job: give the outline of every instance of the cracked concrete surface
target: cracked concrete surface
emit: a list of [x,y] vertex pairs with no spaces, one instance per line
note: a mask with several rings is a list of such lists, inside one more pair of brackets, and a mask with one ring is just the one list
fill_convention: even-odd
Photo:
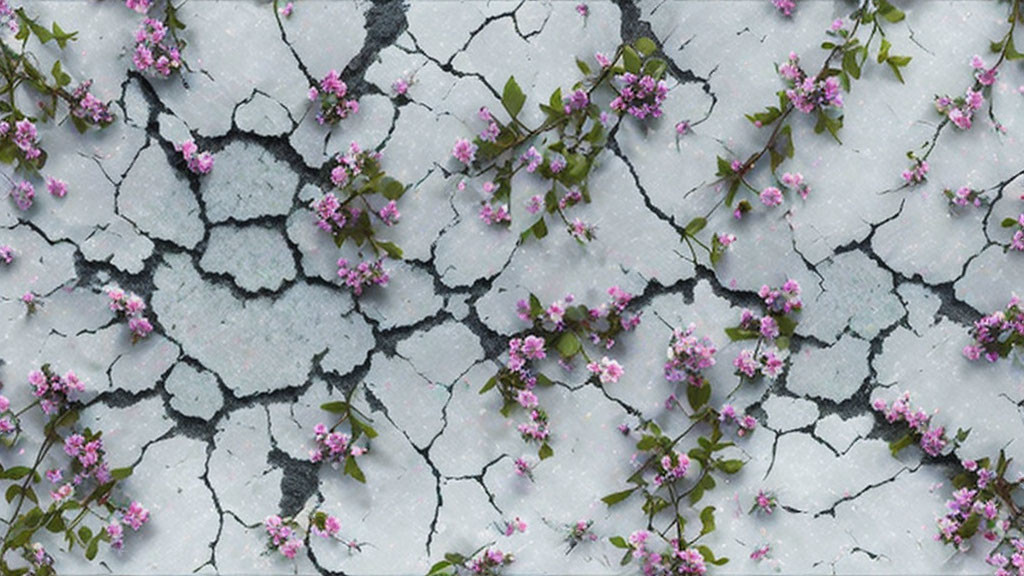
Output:
[[[733,404],[758,417],[762,426],[739,446],[750,463],[706,498],[721,511],[708,545],[732,560],[721,573],[944,573],[985,571],[980,549],[954,558],[931,538],[949,488],[946,465],[922,463],[912,449],[893,460],[886,444],[893,430],[870,410],[870,400],[908,390],[947,427],[974,428],[958,457],[990,456],[1002,446],[1020,462],[1024,371],[1018,363],[969,364],[959,355],[972,321],[1000,307],[1024,284],[1020,255],[1005,253],[1000,219],[1021,212],[1024,100],[1015,90],[1024,80],[1020,67],[1003,67],[997,104],[1007,135],[982,128],[942,136],[926,186],[895,192],[908,150],[932,135],[932,94],[960,91],[969,79],[968,59],[1001,33],[1004,7],[994,2],[907,3],[907,20],[887,29],[895,50],[914,57],[903,86],[872,66],[847,96],[843,145],[813,134],[810,123],[794,122],[796,156],[788,166],[811,182],[810,198],[736,221],[720,210],[708,226],[741,237],[715,270],[689,261],[678,238],[685,224],[714,205],[715,156],[749,150],[762,140],[743,115],[770,104],[780,86],[772,66],[793,50],[817,64],[823,29],[850,9],[847,2],[803,2],[789,21],[763,0],[724,3],[659,0],[592,1],[586,22],[568,1],[473,2],[300,0],[291,19],[276,18],[268,2],[186,2],[181,9],[193,69],[184,80],[154,81],[129,70],[135,16],[118,2],[38,0],[30,9],[80,32],[64,64],[116,105],[119,121],[104,131],[78,136],[68,124],[40,129],[50,157],[46,173],[69,181],[68,198],[40,197],[27,214],[0,202],[0,242],[16,248],[16,264],[0,268],[0,380],[16,406],[28,398],[23,376],[43,361],[75,371],[90,383],[86,421],[105,430],[111,460],[138,466],[127,488],[151,509],[153,520],[120,555],[101,550],[98,567],[59,553],[63,573],[423,573],[441,554],[494,541],[518,557],[514,573],[618,574],[618,555],[607,539],[646,524],[633,506],[606,507],[598,501],[630,475],[633,446],[615,427],[655,417],[667,432],[686,427],[679,413],[666,411],[662,362],[672,328],[695,322],[721,349],[709,380],[733,383],[731,360],[741,347],[723,335],[760,286],[794,278],[804,287],[805,305],[784,378],[741,388]],[[578,76],[573,61],[643,35],[654,37],[670,63],[665,118],[646,126],[628,120],[619,125],[591,178],[594,202],[578,210],[599,232],[586,248],[561,233],[519,245],[517,232],[487,228],[476,216],[479,185],[457,193],[451,143],[475,132],[478,107],[499,108],[500,88],[513,73],[528,96],[527,119],[540,118],[534,104]],[[572,292],[580,302],[599,303],[611,284],[633,292],[645,322],[615,350],[627,376],[604,390],[575,381],[544,391],[557,455],[537,469],[533,483],[513,475],[511,460],[526,453],[513,424],[499,416],[496,396],[476,394],[505,352],[507,336],[522,329],[513,305],[531,291],[547,302]],[[329,186],[328,160],[352,141],[382,152],[387,173],[412,186],[400,202],[403,222],[392,231],[407,260],[392,265],[392,283],[355,299],[335,282],[338,248],[314,227],[309,202]],[[367,485],[308,463],[313,426],[329,416],[318,407],[359,385],[354,403],[371,416],[379,434],[362,463]],[[361,552],[315,540],[295,564],[263,553],[262,518],[314,508],[339,515],[346,536],[366,543]],[[317,125],[305,99],[307,85],[334,67],[360,100],[361,112],[330,130]],[[133,347],[126,327],[112,320],[101,288],[113,281],[147,299],[156,333]],[[172,146],[190,136],[217,157],[213,173],[200,179],[187,171]],[[967,184],[995,191],[992,206],[951,213],[940,190]],[[601,540],[566,554],[557,525],[592,517]],[[760,487],[776,491],[781,508],[768,519],[745,514]],[[504,538],[494,524],[519,515],[531,525],[526,534]],[[533,184],[517,177],[512,205],[515,227]],[[18,298],[28,289],[43,297],[43,310],[28,318]],[[755,565],[748,554],[764,542],[772,545],[772,561]],[[407,96],[392,99],[389,85],[400,76],[412,80]],[[695,126],[676,146],[675,121]],[[722,384],[711,402],[721,402],[730,386]]]

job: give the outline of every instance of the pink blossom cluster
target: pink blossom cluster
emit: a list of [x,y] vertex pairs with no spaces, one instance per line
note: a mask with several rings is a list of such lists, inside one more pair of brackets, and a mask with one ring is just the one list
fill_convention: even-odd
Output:
[[104,459],[105,454],[102,441],[98,434],[92,434],[85,436],[78,434],[72,434],[65,438],[63,447],[65,454],[77,461],[75,468],[78,470],[70,482],[63,485],[50,494],[56,501],[60,501],[70,496],[75,488],[89,478],[94,478],[97,483],[102,485],[112,480],[108,464]]
[[371,164],[378,163],[382,160],[382,154],[374,151],[365,151],[355,142],[350,142],[348,154],[340,154],[335,157],[336,165],[331,169],[330,176],[331,181],[338,189],[343,188],[365,172],[369,170]]
[[978,517],[979,526],[984,521],[982,536],[987,540],[994,541],[998,539],[997,532],[1001,532],[998,527],[999,507],[999,501],[995,498],[983,499],[978,490],[966,487],[953,491],[951,499],[946,500],[946,514],[937,521],[939,532],[935,535],[935,539],[967,550],[965,539],[961,527],[973,516]]
[[17,429],[16,418],[10,411],[10,400],[6,397],[0,394],[0,423],[0,437],[2,437],[14,433]]
[[527,528],[527,523],[517,516],[514,520],[504,522],[502,526],[498,526],[502,534],[507,537],[511,536],[518,532],[524,534]]
[[779,288],[772,288],[764,284],[758,293],[759,296],[770,313],[786,315],[798,311],[802,309],[802,302],[799,297],[801,292],[801,288],[796,280],[789,279]]
[[996,568],[994,576],[1024,576],[1024,539],[1014,538],[1009,540],[1013,550],[1009,559],[997,551],[986,558],[986,563]]
[[1007,356],[1015,348],[1024,347],[1024,308],[1020,305],[1021,301],[1017,296],[1013,296],[1005,309],[986,316],[975,322],[970,334],[975,342],[965,347],[962,354],[970,360],[977,360],[983,356],[990,362],[995,362],[998,358]]
[[5,27],[14,34],[17,34],[20,28],[17,15],[13,7],[12,8],[7,0],[0,0],[0,26]]
[[480,219],[489,225],[511,222],[511,215],[506,204],[500,205],[496,208],[489,204],[483,204],[479,213]]
[[279,516],[274,515],[270,515],[264,521],[264,526],[269,538],[268,547],[277,550],[286,557],[290,559],[294,559],[298,552],[304,545],[299,532],[287,523]]
[[530,411],[528,422],[519,424],[517,427],[521,437],[526,442],[545,442],[550,434],[548,417],[545,411],[536,407]]
[[47,191],[53,196],[58,198],[62,198],[66,196],[68,191],[67,183],[57,178],[48,177],[46,180]]
[[652,76],[646,75],[639,76],[628,72],[615,77],[620,85],[619,94],[610,104],[611,108],[621,113],[625,112],[641,120],[648,117],[659,118],[662,114],[661,105],[667,96],[668,88],[665,80],[655,80]]
[[453,147],[452,152],[453,157],[468,166],[474,161],[477,148],[478,147],[467,139],[458,139]]
[[790,52],[788,61],[778,67],[779,74],[787,81],[790,87],[784,92],[786,96],[796,109],[806,114],[829,108],[841,108],[843,104],[843,99],[838,79],[834,76],[829,76],[823,79],[816,77],[808,76],[799,65],[799,58],[795,52]]
[[355,458],[363,455],[368,450],[352,443],[351,438],[348,434],[332,431],[325,425],[321,423],[314,426],[314,440],[317,446],[309,452],[311,463],[329,462],[336,467],[350,457]]
[[668,359],[664,367],[665,378],[670,382],[686,381],[690,386],[701,387],[708,381],[703,375],[703,371],[715,365],[714,354],[718,351],[711,339],[705,336],[699,338],[694,335],[697,326],[692,323],[685,330],[675,329],[667,351]]
[[773,4],[777,10],[787,17],[792,15],[792,12],[796,5],[795,0],[772,0]]
[[512,564],[515,560],[513,555],[509,553],[504,553],[496,548],[488,548],[476,557],[470,560],[465,564],[465,568],[472,574],[491,576],[497,573],[503,567]]
[[787,172],[782,175],[781,180],[782,184],[789,189],[798,193],[805,201],[810,191],[810,187],[805,182],[801,173],[791,173]]
[[624,370],[620,364],[616,361],[604,356],[598,361],[593,361],[587,364],[587,369],[592,373],[597,376],[601,384],[617,383],[620,378],[624,374]]
[[592,532],[593,520],[585,519],[576,522],[567,526],[567,534],[565,539],[570,551],[576,546],[584,542],[593,542],[598,540],[598,536]]
[[655,486],[661,486],[667,482],[670,483],[685,477],[690,465],[690,459],[687,454],[673,451],[671,454],[665,454],[659,459],[655,474],[652,481]]
[[79,118],[87,123],[99,126],[105,126],[113,122],[114,117],[109,110],[109,102],[105,103],[97,98],[90,91],[93,82],[89,80],[80,84],[72,91],[71,96],[70,112],[72,116]]
[[133,531],[137,531],[149,520],[150,512],[142,506],[139,502],[134,501],[126,508],[119,510],[120,522],[116,519],[104,528],[110,538],[110,547],[116,550],[121,550],[123,546],[124,531],[122,523],[126,524],[131,527]]
[[751,349],[743,349],[733,362],[737,375],[750,379],[754,379],[763,376],[773,380],[780,375],[784,367],[784,361],[780,354],[773,350],[758,353]]
[[514,471],[517,476],[526,477],[532,480],[533,478],[532,472],[533,466],[530,462],[523,458],[516,458],[513,462]]
[[971,60],[971,67],[975,71],[974,75],[978,83],[982,86],[989,86],[994,85],[998,71],[996,67],[987,68],[983,60],[979,55],[974,55]]
[[131,9],[141,14],[147,13],[151,6],[151,0],[125,0],[125,4],[127,8]]
[[85,389],[85,384],[76,376],[74,372],[69,370],[64,376],[60,376],[50,370],[49,365],[44,365],[42,369],[31,371],[28,376],[28,382],[33,388],[33,395],[39,399],[41,409],[45,414],[50,415],[60,412],[71,403],[77,401],[78,397]]
[[698,550],[693,548],[684,549],[680,547],[680,542],[675,539],[669,541],[669,549],[662,553],[652,551],[648,546],[648,542],[651,538],[652,533],[643,530],[632,533],[628,539],[628,544],[632,552],[632,558],[641,565],[644,576],[681,575],[700,575],[705,574],[707,570],[704,558]]
[[737,435],[742,437],[754,430],[757,424],[756,420],[753,416],[747,415],[739,415],[731,404],[724,404],[719,412],[719,421],[726,425],[735,422],[738,426]]
[[128,320],[128,325],[132,333],[133,344],[149,335],[154,327],[144,315],[146,308],[145,302],[136,293],[128,293],[117,286],[112,285],[104,288],[109,300],[109,308],[118,316]]
[[930,168],[928,162],[925,160],[916,158],[912,158],[914,162],[909,169],[902,172],[902,178],[907,185],[915,185],[926,180],[926,176]]
[[361,295],[365,287],[373,285],[386,286],[390,280],[389,275],[383,266],[383,259],[361,261],[354,266],[350,266],[349,260],[341,258],[337,261],[338,269],[337,275],[343,280],[344,285],[352,289],[353,293],[357,296]]
[[1016,224],[1017,229],[1012,237],[1009,248],[1015,251],[1024,251],[1024,212],[1018,216]]
[[940,96],[936,98],[935,103],[936,110],[950,121],[961,130],[966,130],[970,129],[972,125],[973,115],[984,103],[984,98],[981,93],[972,89],[968,89],[964,97],[953,99],[947,96]]
[[0,138],[11,140],[19,151],[23,160],[28,161],[35,160],[41,156],[42,150],[39,148],[38,133],[35,123],[27,118],[23,118],[14,122],[12,131],[12,124],[7,121],[0,121]]
[[47,574],[54,573],[52,566],[54,561],[53,557],[47,553],[44,547],[41,543],[37,542],[32,544],[30,553],[25,553],[25,557],[28,561],[31,567],[30,573],[33,575]]
[[211,172],[214,164],[214,159],[211,153],[207,151],[202,152],[198,152],[198,145],[191,139],[175,145],[175,150],[181,153],[183,159],[189,171],[195,174],[201,175],[205,175]]
[[336,538],[341,529],[341,523],[338,518],[321,511],[313,515],[310,520],[310,532],[314,535],[324,538]]
[[935,427],[930,426],[931,415],[922,409],[914,410],[910,403],[910,392],[905,392],[889,406],[883,399],[876,399],[872,404],[873,409],[883,414],[888,422],[893,423],[902,421],[906,422],[912,434],[920,436],[919,444],[925,453],[934,457],[939,456],[948,443],[943,427],[939,426]]
[[342,120],[346,119],[349,115],[358,113],[359,109],[358,101],[353,98],[346,98],[348,91],[347,85],[340,77],[339,73],[332,69],[327,74],[319,83],[319,87],[315,86],[310,87],[308,97],[311,102],[319,101],[320,108],[317,114],[316,119],[319,124],[335,124]]
[[954,191],[948,188],[942,192],[947,198],[952,206],[965,207],[969,205],[976,207],[980,207],[987,203],[987,199],[983,197],[984,191],[976,190],[966,186],[963,186]]
[[140,72],[151,72],[164,78],[168,77],[183,66],[180,51],[181,45],[169,32],[167,26],[159,20],[146,17],[136,32],[135,37],[136,44],[133,53],[133,63]]
[[13,248],[9,245],[0,245],[0,260],[5,264],[11,264],[13,260],[15,252]]
[[10,195],[16,206],[21,210],[25,211],[31,208],[34,202],[35,194],[35,187],[27,180],[22,180],[13,184]]
[[758,512],[771,515],[778,505],[777,499],[773,494],[762,489],[758,493],[755,497],[750,513]]

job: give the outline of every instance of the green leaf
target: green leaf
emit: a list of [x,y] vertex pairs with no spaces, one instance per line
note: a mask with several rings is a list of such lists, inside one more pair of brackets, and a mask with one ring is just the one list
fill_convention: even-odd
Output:
[[430,569],[427,574],[427,576],[435,575],[440,573],[453,565],[445,559],[434,564]]
[[546,224],[542,215],[542,217],[529,228],[524,231],[520,237],[522,241],[532,235],[539,239],[543,238],[547,235],[548,231]]
[[484,386],[480,389],[479,394],[483,394],[495,387],[498,381],[497,376],[493,376],[486,382]]
[[98,550],[98,545],[100,538],[97,534],[89,543],[85,553],[85,557],[89,560],[93,560],[97,554]]
[[133,472],[133,468],[128,467],[112,469],[110,473],[112,478],[116,480],[123,480],[131,476]]
[[79,527],[78,536],[84,546],[92,537],[92,532],[90,528],[86,526]]
[[555,346],[562,357],[567,359],[572,357],[580,351],[582,347],[581,343],[577,336],[571,332],[564,332],[556,342]]
[[714,516],[715,506],[707,506],[701,511],[700,516],[702,527],[700,535],[702,536],[715,530],[716,526]]
[[589,76],[591,74],[591,70],[588,64],[584,61],[576,57],[576,62],[577,66],[580,70],[585,76]]
[[725,328],[725,332],[731,341],[738,341],[756,339],[759,337],[759,332],[752,330],[747,330],[737,327]]
[[383,241],[379,241],[375,243],[378,248],[382,250],[391,258],[397,260],[401,260],[403,256],[403,250],[393,242]]
[[379,435],[374,428],[368,423],[364,421],[353,416],[351,419],[353,427],[360,429],[367,437],[371,438],[375,438]]
[[379,188],[381,195],[390,200],[398,200],[405,192],[405,186],[401,184],[401,182],[389,177],[382,178],[382,180]]
[[687,385],[687,398],[692,409],[694,410],[698,410],[709,402],[711,394],[711,386],[707,383],[699,387],[690,385]]
[[321,409],[331,413],[337,413],[339,414],[348,412],[349,408],[348,404],[343,401],[334,401],[332,402],[325,403],[320,406]]
[[538,453],[539,458],[542,460],[546,459],[554,455],[554,451],[553,450],[548,443],[544,442],[540,447]]
[[980,523],[981,517],[978,513],[971,513],[967,520],[962,524],[957,531],[958,535],[965,539],[968,539],[974,535],[977,531]]
[[515,118],[521,110],[525,102],[526,97],[517,83],[514,76],[510,76],[503,89],[502,104],[511,117]]
[[721,461],[718,465],[718,468],[724,472],[728,474],[734,474],[740,471],[745,463],[741,460],[735,459]]
[[694,236],[706,227],[707,221],[704,217],[697,217],[692,220],[686,225],[685,230],[686,235],[693,237]]
[[24,466],[18,466],[9,468],[0,473],[0,479],[18,480],[27,476],[33,471],[29,468]]
[[640,74],[642,62],[638,53],[630,46],[626,46],[623,50],[624,67],[626,71],[635,74]]
[[861,69],[857,61],[857,54],[855,50],[849,50],[844,53],[842,61],[842,69],[855,79],[859,79],[861,74]]
[[654,53],[657,49],[656,43],[651,39],[647,37],[640,37],[634,42],[633,46],[642,56],[647,57]]
[[728,562],[728,558],[716,558],[710,548],[704,545],[700,545],[696,547],[706,562],[718,566],[723,565]]
[[620,536],[614,536],[609,538],[610,543],[617,548],[624,549],[628,549],[629,546],[625,539]]
[[896,457],[901,450],[906,447],[911,445],[914,441],[913,437],[909,433],[896,440],[890,443],[889,447],[892,455]]
[[461,565],[468,559],[461,554],[453,553],[445,553],[445,559],[453,565]]
[[1006,228],[1012,227],[1018,224],[1018,220],[1013,218],[1006,218],[1001,221],[1001,226]]
[[346,459],[344,469],[344,473],[350,476],[361,483],[366,483],[365,477],[354,457],[348,456]]
[[877,12],[880,15],[890,23],[894,23],[902,21],[905,17],[905,13],[898,9],[886,0],[876,0]]
[[632,488],[627,490],[614,493],[607,495],[601,499],[606,505],[610,506],[615,504],[624,500],[633,494],[638,488]]
[[881,42],[880,48],[877,57],[877,63],[881,64],[887,59],[889,55],[889,51],[891,47],[891,43],[887,39],[883,38]]

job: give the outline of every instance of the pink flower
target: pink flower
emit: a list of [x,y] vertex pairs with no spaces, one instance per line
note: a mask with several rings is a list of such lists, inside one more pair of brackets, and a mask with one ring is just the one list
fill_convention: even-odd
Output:
[[35,194],[34,186],[28,180],[23,180],[14,184],[10,192],[10,197],[14,200],[15,204],[20,210],[25,211],[32,207]]
[[393,82],[392,86],[392,90],[398,95],[404,95],[407,93],[409,86],[408,82],[404,78],[399,78]]
[[792,12],[796,5],[794,0],[772,0],[773,5],[782,13],[786,16],[791,16]]
[[602,68],[607,68],[611,66],[611,60],[603,54],[598,51],[595,55],[595,59]]
[[15,253],[13,248],[8,245],[0,245],[0,261],[2,261],[6,264],[11,264]]
[[592,362],[587,365],[588,370],[598,376],[599,380],[602,384],[617,383],[624,373],[622,366],[616,360],[610,360],[606,355],[598,362]]
[[474,160],[477,147],[469,141],[465,139],[458,139],[455,144],[452,151],[453,156],[462,163],[467,165],[471,164]]
[[149,10],[150,6],[150,0],[125,0],[125,4],[128,8],[133,10],[141,14],[145,13]]
[[46,183],[48,192],[55,197],[62,198],[67,194],[67,185],[64,181],[54,178],[47,178]]
[[400,217],[400,213],[397,208],[396,202],[391,199],[379,212],[379,216],[386,226],[391,226],[397,223]]
[[784,199],[781,192],[777,187],[767,187],[760,193],[760,199],[765,206],[772,207],[780,205]]
[[587,17],[589,14],[589,7],[584,3],[580,3],[576,5],[575,9],[580,16]]
[[286,2],[288,3],[279,10],[280,14],[285,17],[290,17],[293,12],[294,7],[292,2]]

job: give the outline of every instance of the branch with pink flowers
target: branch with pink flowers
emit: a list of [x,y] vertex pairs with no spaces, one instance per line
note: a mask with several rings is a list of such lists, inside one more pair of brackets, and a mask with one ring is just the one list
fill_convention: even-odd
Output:
[[[55,574],[54,559],[39,541],[39,534],[44,531],[64,540],[70,553],[76,546],[82,549],[87,560],[95,559],[102,542],[118,553],[123,549],[127,526],[136,532],[148,521],[150,512],[115,489],[132,474],[132,468],[111,469],[106,460],[101,431],[94,431],[89,428],[75,431],[82,405],[79,399],[86,386],[71,370],[61,376],[47,364],[27,375],[35,401],[15,412],[6,396],[0,395],[0,440],[8,449],[16,446],[22,434],[31,433],[23,429],[22,416],[38,408],[45,418],[38,450],[30,459],[13,466],[26,453],[12,454],[8,467],[0,467],[0,483],[8,483],[4,496],[11,507],[11,515],[4,520],[5,527],[0,554],[0,574]],[[49,493],[37,491],[45,479],[50,486]],[[54,455],[61,451],[66,458]]]
[[[578,218],[569,219],[568,208],[591,201],[590,174],[606,146],[609,131],[626,115],[632,116],[639,121],[660,117],[668,89],[663,77],[667,67],[666,61],[654,56],[658,46],[650,38],[642,37],[633,43],[620,45],[611,58],[599,53],[595,55],[597,70],[581,59],[575,60],[584,77],[565,92],[560,87],[552,93],[547,103],[538,105],[546,119],[538,126],[530,127],[519,117],[527,98],[514,77],[510,77],[503,88],[501,103],[509,119],[502,120],[484,106],[477,115],[487,126],[474,140],[458,139],[451,154],[466,167],[462,173],[469,178],[483,178],[480,218],[490,225],[511,225],[510,201],[513,179],[523,171],[544,181],[547,193],[530,197],[526,205],[527,213],[540,216],[521,234],[521,239],[546,237],[548,230],[547,215],[556,216],[571,236],[582,244],[595,238],[595,228]],[[593,98],[598,90],[612,92],[610,110],[602,110]],[[460,192],[466,188],[465,180],[458,184]]]

